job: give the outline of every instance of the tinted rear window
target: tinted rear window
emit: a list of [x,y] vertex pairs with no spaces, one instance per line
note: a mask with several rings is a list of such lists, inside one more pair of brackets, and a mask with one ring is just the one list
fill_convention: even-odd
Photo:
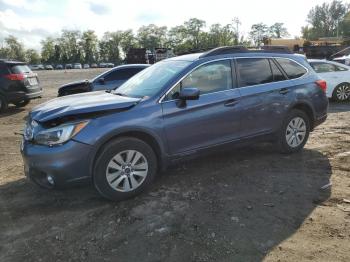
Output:
[[237,59],[237,70],[239,77],[239,86],[241,87],[261,84],[268,83],[273,81],[273,77],[268,59],[262,58],[246,58],[242,59]]
[[11,71],[14,74],[29,73],[31,72],[30,68],[26,65],[10,65]]
[[297,63],[289,59],[281,58],[276,58],[276,60],[280,65],[283,69],[287,75],[289,79],[294,79],[303,76],[307,71],[306,69]]

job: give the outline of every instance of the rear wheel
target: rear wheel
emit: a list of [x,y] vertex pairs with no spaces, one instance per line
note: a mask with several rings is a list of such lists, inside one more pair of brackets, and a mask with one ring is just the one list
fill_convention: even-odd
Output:
[[341,102],[346,101],[350,98],[350,84],[346,83],[341,83],[343,84],[339,84],[333,91],[333,92],[332,96],[333,100]]
[[96,162],[93,177],[95,187],[100,193],[104,197],[114,201],[123,200],[134,196],[145,190],[152,182],[157,172],[157,158],[152,148],[146,143],[136,138],[124,137],[112,141],[106,144],[98,156]]
[[29,104],[30,100],[26,99],[27,100],[23,100],[19,102],[14,103],[14,104],[17,108],[24,107]]
[[278,144],[281,152],[286,153],[293,153],[298,151],[302,149],[306,143],[308,139],[310,130],[310,121],[308,115],[302,111],[294,109],[288,115],[284,121],[282,126],[278,134]]
[[8,107],[8,103],[5,97],[1,95],[0,96],[0,112],[2,112],[6,111]]

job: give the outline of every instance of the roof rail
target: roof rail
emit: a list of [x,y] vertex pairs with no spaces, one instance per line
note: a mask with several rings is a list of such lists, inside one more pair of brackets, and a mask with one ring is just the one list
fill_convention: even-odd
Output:
[[201,58],[208,57],[212,56],[228,54],[236,53],[249,52],[249,51],[246,47],[242,46],[223,46],[225,47],[221,47],[215,48],[204,53],[199,57]]

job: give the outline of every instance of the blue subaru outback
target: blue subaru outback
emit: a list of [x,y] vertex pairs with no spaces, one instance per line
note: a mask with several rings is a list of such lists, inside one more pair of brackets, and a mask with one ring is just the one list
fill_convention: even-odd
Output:
[[28,116],[21,148],[26,175],[39,185],[50,188],[87,180],[91,181],[102,196],[114,200],[125,199],[136,195],[145,190],[155,178],[158,171],[165,168],[174,161],[192,155],[197,155],[219,146],[266,140],[274,142],[283,153],[292,153],[301,150],[307,141],[310,132],[327,118],[328,100],[326,96],[326,82],[320,79],[302,56],[290,54],[261,51],[252,51],[239,47],[225,47],[215,49],[204,53],[185,55],[161,61],[137,74],[116,90],[107,92],[103,91],[73,95],[52,100],[38,106],[31,111]]

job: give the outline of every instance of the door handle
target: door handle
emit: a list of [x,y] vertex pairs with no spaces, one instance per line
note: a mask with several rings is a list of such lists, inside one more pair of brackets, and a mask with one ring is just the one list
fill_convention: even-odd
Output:
[[289,89],[285,88],[281,88],[279,91],[280,94],[284,95],[288,93],[289,91]]
[[228,107],[232,107],[236,105],[239,101],[235,99],[229,99],[231,100],[227,100],[224,105],[224,106]]

